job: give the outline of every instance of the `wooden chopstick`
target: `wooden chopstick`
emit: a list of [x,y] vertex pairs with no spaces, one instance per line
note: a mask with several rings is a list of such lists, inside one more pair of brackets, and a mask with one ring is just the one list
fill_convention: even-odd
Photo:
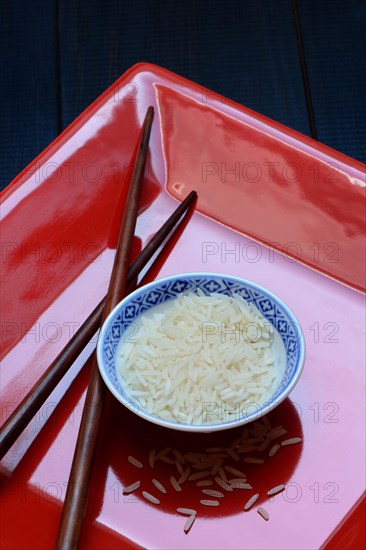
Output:
[[[56,545],[57,550],[68,550],[77,548],[78,541],[85,509],[93,461],[106,394],[106,387],[99,373],[96,355],[94,351],[94,359],[80,426],[62,513]],[[153,116],[153,108],[149,107],[140,137],[139,146],[133,169],[120,233],[109,286],[102,316],[102,323],[116,304],[124,297],[127,287],[127,276],[137,217],[140,193],[143,177]]]
[[[105,296],[55,359],[39,380],[30,390],[15,410],[0,429],[0,460],[2,459],[52,392],[90,340],[97,331],[100,325],[106,298]],[[178,230],[183,220],[183,216],[194,202],[197,195],[193,190],[176,209],[145,247],[129,268],[127,280],[127,287],[131,284],[163,243],[174,228]]]

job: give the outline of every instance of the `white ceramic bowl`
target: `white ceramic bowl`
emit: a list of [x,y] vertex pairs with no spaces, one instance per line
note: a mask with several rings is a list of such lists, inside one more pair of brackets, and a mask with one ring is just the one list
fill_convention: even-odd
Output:
[[[239,426],[250,422],[270,412],[288,396],[299,379],[304,364],[305,346],[299,323],[289,308],[276,296],[267,290],[249,281],[232,276],[212,273],[186,273],[157,280],[138,289],[129,295],[113,309],[101,329],[97,347],[97,355],[100,372],[107,386],[114,396],[124,405],[142,418],[165,427],[183,431],[200,432],[212,432]],[[272,344],[272,349],[277,367],[283,371],[281,383],[272,398],[262,406],[254,405],[240,409],[235,419],[217,424],[188,425],[164,420],[145,411],[129,396],[116,369],[116,350],[121,338],[133,327],[132,323],[142,314],[157,305],[176,298],[181,292],[194,291],[200,288],[206,295],[215,292],[231,296],[235,293],[240,294],[249,303],[253,303],[263,315],[274,327],[274,338]]]

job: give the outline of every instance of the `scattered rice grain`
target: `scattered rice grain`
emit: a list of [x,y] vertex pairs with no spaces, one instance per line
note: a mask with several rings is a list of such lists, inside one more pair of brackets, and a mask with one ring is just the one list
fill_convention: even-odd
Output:
[[183,465],[185,462],[185,460],[183,456],[178,450],[174,449],[172,451],[177,460],[179,460]]
[[229,448],[227,448],[226,451],[235,461],[239,461],[239,455],[233,450]]
[[171,476],[170,479],[171,484],[173,487],[177,492],[181,492],[182,490],[181,486],[179,484],[175,478],[173,477],[175,476]]
[[191,454],[188,454],[184,455],[185,460],[194,464],[196,464],[200,463],[200,459],[194,456],[189,455]]
[[206,455],[202,453],[194,452],[190,452],[183,456],[186,458],[190,458],[195,459],[202,460],[206,459]]
[[157,480],[156,479],[152,479],[152,482],[154,485],[161,493],[166,494],[167,492],[167,491],[163,485]]
[[224,460],[220,459],[214,465],[211,471],[212,476],[217,474],[219,469],[222,465]]
[[253,488],[249,483],[234,483],[230,486],[234,489],[236,489],[251,490]]
[[244,453],[253,451],[258,449],[257,445],[247,444],[249,445],[243,445],[239,446],[236,450],[238,454],[242,454]]
[[276,439],[281,436],[286,434],[288,430],[282,429],[275,431],[271,431],[273,432],[271,436],[270,434],[270,439],[272,440]]
[[263,508],[258,506],[257,511],[262,517],[264,519],[267,521],[269,520],[269,515],[267,511]]
[[213,482],[208,480],[202,480],[204,481],[200,481],[196,483],[196,486],[201,487],[208,486],[212,486],[213,484]]
[[265,460],[252,457],[251,457],[244,458],[243,462],[254,464],[263,464]]
[[185,515],[193,515],[197,514],[197,511],[193,509],[187,508],[180,507],[182,508],[177,508],[177,512],[182,514]]
[[196,470],[201,470],[209,468],[214,464],[214,459],[210,459],[212,458],[209,459],[199,463],[193,464],[192,468]]
[[236,469],[229,466],[224,466],[224,469],[228,472],[232,474],[242,478],[246,477],[244,473]]
[[281,442],[281,446],[285,446],[300,443],[302,440],[303,439],[299,437],[296,437],[292,438],[285,440]]
[[274,456],[281,447],[281,445],[280,444],[276,444],[272,446],[269,452],[269,456],[272,457]]
[[285,489],[285,486],[283,485],[279,485],[269,490],[267,493],[268,496],[273,496],[281,492]]
[[206,506],[210,506],[212,507],[219,506],[219,501],[215,500],[203,499],[205,500],[200,500],[200,503]]
[[165,456],[161,456],[160,459],[162,461],[169,464],[175,464],[174,460],[170,458]]
[[181,475],[182,476],[184,475],[184,471],[181,463],[178,459],[177,461],[176,459],[175,464],[178,471]]
[[[218,469],[218,473],[222,480],[226,482],[227,482],[227,477],[223,468],[220,466]],[[225,468],[226,470],[226,467]]]
[[141,483],[140,481],[137,481],[128,486],[123,489],[123,493],[126,494],[132,493],[134,491],[140,487]]
[[178,481],[179,485],[183,484],[188,478],[191,472],[190,468],[187,468],[184,472],[182,476],[180,477]]
[[245,512],[246,511],[250,509],[252,507],[259,497],[259,493],[255,494],[247,501],[247,502],[244,507]]
[[224,494],[222,492],[209,489],[204,489],[203,488],[202,493],[208,496],[219,498],[223,498],[224,496]]
[[228,483],[231,485],[235,484],[236,483],[242,483],[246,481],[246,478],[234,478],[229,480],[228,479]]
[[141,469],[142,467],[143,469],[143,464],[138,460],[132,456],[128,456],[128,461],[134,466]]
[[274,433],[282,429],[283,429],[283,425],[279,425],[274,427],[270,430],[270,431],[268,435],[271,437]]
[[193,474],[189,476],[188,481],[192,481],[200,479],[204,477],[205,477],[210,474],[210,471],[208,470],[206,470],[202,472],[198,472]]
[[157,458],[161,458],[161,456],[163,456],[169,453],[172,449],[171,447],[167,447],[165,448],[161,451],[160,451],[156,457]]
[[145,491],[143,491],[142,494],[146,500],[150,501],[151,503],[159,505],[160,503],[159,499],[156,498],[156,497]]
[[196,514],[192,514],[188,519],[185,524],[184,527],[184,532],[187,533],[188,533],[194,522],[196,517]]
[[216,483],[222,488],[228,492],[232,492],[233,490],[232,486],[222,480],[220,477],[217,476],[214,478]]
[[262,452],[264,450],[268,447],[271,441],[271,440],[268,436],[258,448],[258,451]]
[[262,443],[263,438],[261,437],[254,437],[252,438],[248,438],[247,443],[253,445],[257,445],[258,443]]

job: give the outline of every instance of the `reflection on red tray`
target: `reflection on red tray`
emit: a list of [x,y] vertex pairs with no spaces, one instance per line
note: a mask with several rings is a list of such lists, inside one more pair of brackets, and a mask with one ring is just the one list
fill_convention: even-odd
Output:
[[[357,289],[363,288],[362,165],[246,109],[203,91],[200,87],[162,69],[146,64],[133,67],[88,109],[3,192],[2,349],[2,416],[4,420],[106,292],[125,195],[125,178],[139,127],[149,103],[156,107],[143,202],[137,226],[135,252],[142,247],[172,211],[177,202],[191,187],[199,190],[198,212],[193,216],[173,250],[167,251],[145,280],[186,271],[224,272],[248,278],[278,294],[293,309],[303,328],[308,350],[304,372],[290,399],[273,412],[273,421],[286,426],[291,436],[303,434],[303,444],[286,449],[262,465],[245,469],[262,491],[285,481],[289,490],[271,501],[261,498],[271,518],[265,523],[255,511],[240,513],[247,495],[226,500],[219,509],[202,509],[188,536],[183,533],[184,519],[173,510],[198,498],[197,492],[184,493],[184,503],[171,490],[160,507],[122,497],[122,487],[135,479],[126,458],[130,453],[142,458],[151,447],[198,448],[234,439],[234,432],[200,439],[151,426],[124,409],[109,396],[94,471],[81,546],[92,550],[103,547],[208,548],[316,548],[342,541],[343,549],[360,547],[360,512],[355,509],[364,488],[363,442],[360,434],[364,433],[364,320],[362,295],[246,237],[302,257],[301,261]],[[94,347],[90,345],[3,461],[4,547],[50,548],[54,543],[79,423],[90,364],[78,373]],[[166,482],[167,470],[159,468],[159,480]],[[346,529],[354,538],[343,542]],[[146,483],[152,472],[143,469]],[[138,93],[130,97],[132,82]],[[298,165],[300,180],[294,181]],[[262,176],[256,182],[255,170]]]
[[[170,87],[156,84],[157,96],[162,120],[164,157],[166,161],[168,192],[181,200],[192,188],[199,192],[199,211],[228,226],[293,257],[322,272],[360,290],[365,289],[365,177],[363,167],[338,156],[324,147],[314,151],[313,145],[291,133],[281,131],[267,121],[242,113],[234,118],[230,108],[207,104],[203,107],[194,96],[173,92]],[[248,252],[241,250],[238,257]],[[256,257],[252,248],[251,257]],[[216,248],[211,248],[213,254]]]

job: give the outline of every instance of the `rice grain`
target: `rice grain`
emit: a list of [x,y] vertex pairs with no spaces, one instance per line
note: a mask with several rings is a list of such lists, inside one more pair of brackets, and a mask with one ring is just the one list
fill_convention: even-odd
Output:
[[181,507],[182,508],[177,508],[177,512],[184,515],[193,515],[197,514],[197,511],[193,509]]
[[143,464],[135,458],[132,456],[128,456],[128,461],[134,466],[141,469],[142,467],[143,469]]
[[268,447],[271,442],[271,440],[268,436],[259,447],[258,445],[258,451],[262,452],[264,450]]
[[157,458],[161,458],[161,456],[164,456],[169,453],[172,449],[171,447],[167,447],[165,448],[161,451],[160,451],[156,457]]
[[244,473],[236,469],[229,466],[224,466],[224,469],[228,472],[239,477],[244,478],[246,477]]
[[[218,473],[222,480],[226,482],[227,482],[227,477],[223,468],[220,466],[218,469]],[[225,468],[226,470],[226,467]]]
[[263,508],[258,506],[257,511],[261,516],[261,517],[267,521],[269,520],[269,515],[267,511]]
[[285,489],[285,486],[283,485],[279,485],[269,490],[267,493],[268,496],[273,496],[281,492]]
[[142,493],[145,499],[151,502],[151,503],[159,505],[160,503],[159,499],[156,498],[156,497],[145,491],[142,492]]
[[214,478],[216,483],[222,488],[228,492],[233,492],[233,490],[232,486],[222,480],[220,477],[217,476]]
[[228,483],[231,485],[238,483],[241,483],[246,482],[246,478],[235,478],[228,480]]
[[235,451],[230,448],[227,448],[226,451],[235,461],[239,461],[239,456]]
[[247,444],[249,445],[243,445],[239,446],[236,450],[238,454],[242,454],[253,451],[258,449],[257,445]]
[[272,429],[272,434],[270,435],[270,439],[273,440],[278,438],[287,433],[287,430],[283,429],[279,429],[281,430],[273,431]]
[[224,496],[224,494],[222,492],[214,490],[208,489],[204,489],[203,488],[202,493],[208,496],[219,498],[223,498]]
[[123,489],[123,493],[126,494],[127,494],[131,493],[139,488],[141,484],[141,481],[137,481],[128,486]]
[[274,456],[281,447],[281,445],[280,444],[276,444],[272,446],[269,452],[269,456],[272,457]]
[[206,470],[202,472],[198,472],[193,474],[189,476],[188,481],[193,481],[198,480],[205,477],[210,474],[210,471],[208,470]]
[[181,492],[182,490],[181,486],[179,484],[175,478],[173,477],[175,476],[171,476],[170,479],[171,484],[176,491],[177,492]]
[[199,502],[205,506],[209,506],[214,507],[219,506],[220,502],[216,500],[204,499]]
[[250,484],[246,483],[234,483],[230,486],[234,489],[251,490],[253,488]]
[[168,464],[175,464],[174,460],[170,458],[165,456],[161,456],[159,459],[164,462]]
[[285,446],[300,443],[302,440],[303,439],[299,437],[296,437],[292,438],[285,440],[281,442],[281,446]]
[[183,475],[179,478],[178,483],[180,485],[184,483],[188,478],[191,472],[190,468],[187,468],[183,473]]
[[185,462],[185,460],[183,456],[178,450],[174,449],[172,451],[177,460],[182,464],[186,463]]
[[196,470],[201,470],[210,468],[215,462],[214,463],[215,459],[213,458],[212,460],[210,457],[210,459],[203,461],[199,463],[193,464],[192,468]]
[[245,512],[246,511],[250,509],[255,503],[259,497],[259,493],[255,494],[246,502],[246,503],[244,507]]
[[184,527],[184,532],[187,533],[188,533],[192,526],[195,520],[196,516],[196,514],[192,514],[188,519],[185,524]]
[[221,467],[223,463],[223,461],[224,460],[220,459],[213,465],[211,472],[212,475],[216,475]]
[[163,485],[157,480],[156,479],[152,479],[152,482],[154,485],[161,493],[166,494],[167,492],[167,491]]

